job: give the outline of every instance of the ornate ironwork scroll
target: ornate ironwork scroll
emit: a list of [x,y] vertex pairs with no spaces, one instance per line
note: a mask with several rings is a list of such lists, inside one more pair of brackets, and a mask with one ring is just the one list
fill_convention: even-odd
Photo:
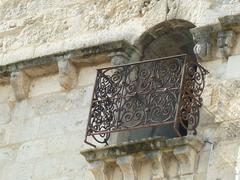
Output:
[[103,143],[108,144],[109,137],[112,132],[126,131],[139,128],[161,126],[172,123],[179,135],[178,127],[181,126],[189,130],[196,132],[196,128],[199,120],[199,108],[202,104],[201,94],[204,87],[204,76],[207,72],[204,68],[195,62],[188,60],[186,55],[164,58],[124,65],[100,69],[98,69],[89,117],[89,123],[88,121],[85,143],[95,146],[87,140],[91,137],[99,143]]

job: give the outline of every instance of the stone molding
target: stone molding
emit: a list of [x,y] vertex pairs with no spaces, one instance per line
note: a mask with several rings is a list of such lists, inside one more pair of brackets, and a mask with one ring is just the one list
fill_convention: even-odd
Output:
[[200,60],[204,61],[208,61],[215,58],[214,57],[213,49],[217,48],[220,52],[222,60],[227,60],[227,58],[231,55],[233,47],[234,47],[236,39],[236,34],[240,33],[239,29],[240,25],[240,15],[231,15],[229,16],[225,16],[218,19],[220,23],[199,27],[198,27],[191,29],[191,32],[196,43],[195,47],[194,48],[194,52]]
[[[59,60],[63,61],[65,60],[60,60],[64,57],[67,57],[67,59],[74,63],[78,64],[79,63],[87,63],[98,62],[98,56],[100,56],[104,59],[109,60],[109,54],[114,53],[123,53],[127,54],[131,61],[135,61],[139,59],[140,55],[139,51],[133,46],[126,41],[125,40],[122,40],[118,41],[111,42],[104,44],[100,44],[95,46],[78,49],[71,50],[55,54],[30,59],[12,64],[4,65],[5,66],[0,66],[0,82],[9,83],[6,79],[10,78],[12,72],[24,71],[26,70],[33,69],[39,67],[45,66],[47,67],[53,64],[56,66],[61,68],[61,65],[63,65],[63,62],[58,63]],[[72,68],[71,64],[68,68]],[[65,64],[65,67],[67,67],[67,64]],[[53,72],[48,72],[51,73]]]
[[[96,176],[96,174],[102,174],[106,171],[105,175],[107,180],[110,177],[114,177],[114,169],[120,167],[122,175],[122,180],[135,180],[140,178],[141,170],[145,164],[151,164],[151,171],[149,176],[151,179],[158,180],[167,179],[170,177],[180,177],[185,175],[194,174],[197,161],[198,152],[200,152],[204,144],[202,139],[194,136],[188,136],[184,137],[170,139],[166,139],[162,137],[158,137],[146,139],[140,141],[136,141],[127,143],[120,145],[116,145],[100,148],[86,150],[81,152],[81,153],[91,165],[90,169],[93,173],[96,180],[102,180],[103,175]],[[111,164],[111,170],[103,170],[107,167],[106,164]],[[112,175],[108,175],[110,171]],[[171,167],[177,167],[174,169]],[[114,178],[109,179],[114,180]]]

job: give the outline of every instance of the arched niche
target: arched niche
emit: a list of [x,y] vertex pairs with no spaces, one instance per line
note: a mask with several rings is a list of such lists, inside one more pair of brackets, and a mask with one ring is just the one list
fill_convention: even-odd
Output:
[[143,33],[140,37],[135,43],[135,46],[140,50],[142,55],[141,60],[144,60],[157,58],[164,57],[181,54],[188,54],[190,57],[195,58],[195,56],[193,52],[194,43],[192,35],[189,30],[195,27],[192,23],[189,22],[184,20],[175,19],[173,20],[165,21],[154,26],[148,30]]

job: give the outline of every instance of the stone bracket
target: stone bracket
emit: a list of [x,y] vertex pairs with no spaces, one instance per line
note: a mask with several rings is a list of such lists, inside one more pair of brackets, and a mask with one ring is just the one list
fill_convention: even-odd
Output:
[[10,83],[13,89],[15,96],[16,100],[20,101],[28,97],[30,87],[30,83],[31,81],[29,76],[23,71],[19,71],[17,72],[12,72],[11,75],[10,79]]
[[133,156],[129,155],[130,156],[125,156],[117,158],[117,163],[119,166],[123,174],[124,180],[137,180],[136,167],[135,160]]
[[59,58],[58,63],[59,74],[58,76],[60,85],[65,89],[68,90],[74,88],[77,83],[78,75],[76,67],[70,61],[68,57],[62,57],[64,58]]
[[102,161],[96,161],[91,163],[90,164],[90,169],[89,169],[93,174],[96,180],[110,180],[109,172],[110,173],[111,173],[109,168],[106,162]]
[[114,65],[120,65],[127,64],[130,60],[130,58],[128,54],[124,52],[112,52],[114,53],[110,53],[109,56],[111,59],[111,63]]
[[165,177],[164,170],[163,156],[163,153],[160,151],[152,151],[154,152],[150,152],[146,154],[147,158],[151,160],[152,162],[152,180],[160,180],[164,178]]
[[201,29],[200,28],[198,29],[192,29],[191,31],[193,35],[193,37],[196,43],[193,50],[197,57],[198,57],[203,60],[209,60],[212,56],[212,45],[209,31],[205,28]]
[[177,160],[181,171],[181,175],[192,173],[194,173],[195,163],[197,153],[196,152],[192,147],[188,146],[179,146],[174,148],[173,153],[175,156]]
[[236,37],[236,33],[233,31],[221,31],[223,32],[218,32],[217,45],[220,50],[222,56],[224,60],[227,60],[231,53],[231,50],[234,45],[234,41]]

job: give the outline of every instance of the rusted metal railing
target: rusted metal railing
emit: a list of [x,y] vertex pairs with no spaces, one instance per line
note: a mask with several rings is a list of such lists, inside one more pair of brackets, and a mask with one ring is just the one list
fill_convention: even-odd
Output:
[[196,128],[199,122],[199,109],[202,105],[202,100],[201,95],[205,85],[204,78],[207,72],[202,66],[195,61],[191,60],[186,54],[177,56],[157,59],[118,66],[98,69],[89,116],[89,121],[87,126],[85,142],[93,146],[92,140],[107,144],[111,133],[116,132],[133,130],[138,128],[157,127],[171,124],[176,133],[180,136],[179,127],[184,128],[189,131],[193,131],[196,135]]

